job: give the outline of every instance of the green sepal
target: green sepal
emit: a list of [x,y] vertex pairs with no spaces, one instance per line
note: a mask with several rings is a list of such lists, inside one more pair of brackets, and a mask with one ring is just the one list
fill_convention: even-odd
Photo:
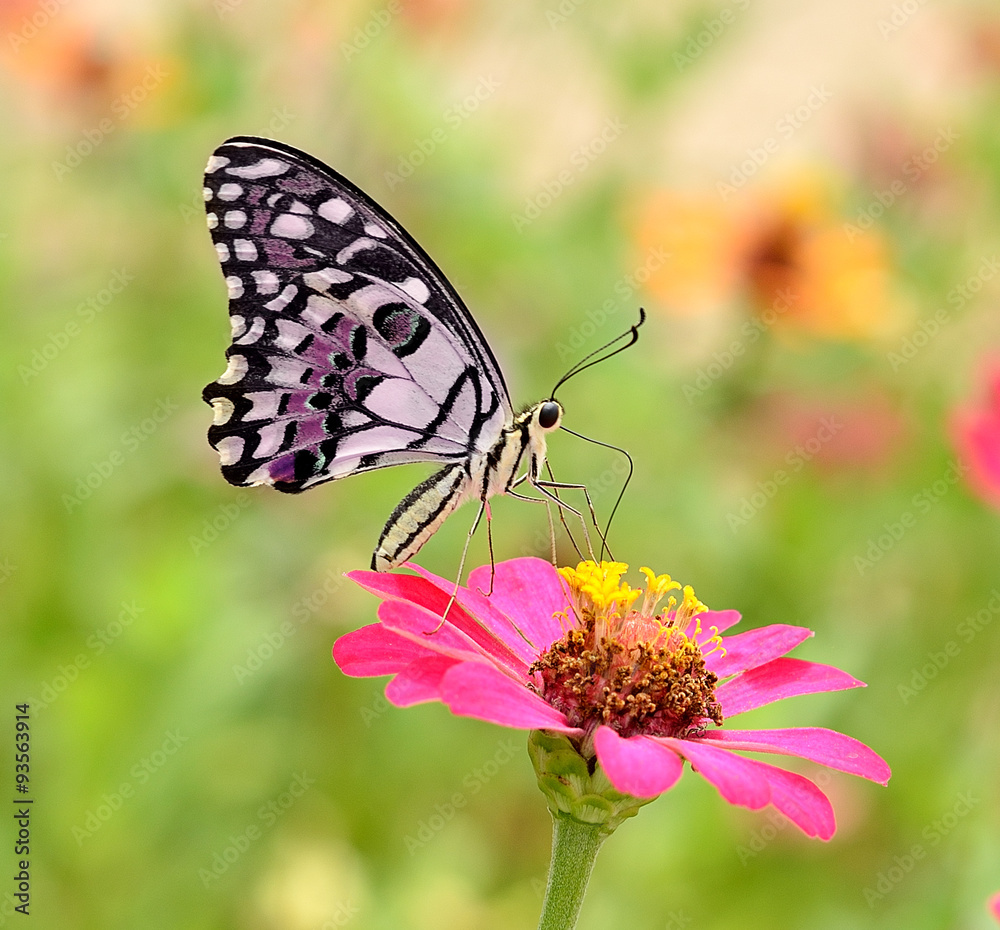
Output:
[[539,786],[545,796],[550,812],[556,817],[567,817],[584,824],[600,826],[604,835],[609,835],[626,819],[635,815],[641,807],[655,798],[640,798],[616,791],[597,761],[592,749],[589,756],[583,754],[577,743],[568,736],[550,731],[534,730],[529,735],[528,750],[534,766]]

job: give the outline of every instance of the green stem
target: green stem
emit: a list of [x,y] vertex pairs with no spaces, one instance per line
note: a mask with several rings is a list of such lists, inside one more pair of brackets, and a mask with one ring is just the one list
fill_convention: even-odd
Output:
[[609,834],[604,825],[583,823],[571,817],[554,815],[552,855],[546,891],[538,930],[571,930],[575,927],[597,854],[603,842]]

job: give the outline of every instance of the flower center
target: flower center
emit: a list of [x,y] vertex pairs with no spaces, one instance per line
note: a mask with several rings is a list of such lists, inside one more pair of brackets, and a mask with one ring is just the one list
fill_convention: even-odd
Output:
[[[609,725],[625,737],[641,733],[656,736],[682,736],[711,722],[722,725],[722,711],[714,696],[718,677],[706,668],[704,656],[722,647],[716,631],[701,645],[699,616],[706,608],[687,585],[680,604],[671,595],[665,608],[657,615],[656,607],[669,591],[682,588],[667,575],[656,575],[645,567],[646,589],[634,589],[620,581],[628,566],[622,563],[585,561],[575,568],[558,569],[569,587],[574,616],[566,615],[567,633],[531,666],[540,696],[567,716],[570,724],[592,732],[599,724]],[[638,610],[633,607],[643,597]]]

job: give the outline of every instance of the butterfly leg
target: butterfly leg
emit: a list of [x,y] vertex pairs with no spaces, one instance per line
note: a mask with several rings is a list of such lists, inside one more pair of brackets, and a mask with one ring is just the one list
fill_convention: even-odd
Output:
[[[532,497],[509,490],[505,493],[510,497],[528,502],[543,503],[546,507],[550,533],[552,565],[558,565],[555,534],[550,501],[543,498]],[[560,520],[573,547],[578,557],[582,560],[584,556],[565,518],[563,511],[564,506],[582,519],[581,515],[558,498],[553,498],[559,506],[558,511]],[[523,474],[512,486],[522,483],[528,476]]]
[[[552,516],[552,512],[551,505],[547,501],[545,502],[546,508],[547,518],[550,535],[550,552],[551,560],[553,565],[557,565],[557,553],[554,523]],[[574,548],[576,548],[575,541],[569,533],[567,526],[566,528],[568,534],[573,542]],[[560,516],[562,519],[562,514],[560,510]]]
[[[484,499],[483,504],[485,511],[487,522],[487,536],[490,559],[490,564],[491,570],[489,591],[484,593],[486,597],[491,597],[494,589],[495,575],[495,560],[492,536],[492,520],[489,502]],[[483,593],[480,589],[480,593]]]
[[[598,523],[594,506],[586,485],[582,484],[557,482],[553,480],[544,480],[540,479],[533,483],[540,491],[546,488],[552,489],[555,493],[559,490],[582,490],[587,504],[592,521],[602,542],[603,549],[607,549],[610,559],[615,560],[611,552],[607,540]],[[592,557],[594,556],[593,549],[590,543],[588,534],[587,541]],[[586,532],[586,524],[581,515],[581,519]]]
[[[586,545],[591,558],[595,558],[585,518],[581,512],[560,498],[543,483],[529,479],[531,485],[550,501],[556,504],[568,534],[572,541],[572,535],[562,516],[564,511],[571,513],[580,520]],[[582,559],[583,555],[574,540],[573,544]]]
[[[487,500],[483,498],[474,521],[469,531],[465,542],[453,591],[442,615],[441,620],[435,628],[423,635],[432,635],[440,630],[444,623],[452,606],[456,599],[458,590],[460,586],[469,546],[481,520],[488,507]],[[488,527],[490,521],[488,516]]]
[[[559,508],[559,519],[580,560],[584,560],[584,556],[580,548],[577,544],[568,524],[562,508]],[[551,480],[555,481],[554,474],[550,463],[546,460],[545,467]],[[590,541],[588,536],[586,540],[592,560],[594,556]],[[584,523],[583,527],[586,538],[587,531]],[[558,498],[558,491],[554,491],[555,496]],[[591,510],[593,514],[592,506]]]
[[[586,519],[580,510],[575,508],[559,497],[557,491],[563,489],[577,489],[584,488],[584,485],[564,484],[539,479],[531,482],[533,487],[556,504],[560,509],[561,516],[564,511],[574,514],[580,521],[586,547],[591,559],[596,561],[596,557],[590,537]],[[563,517],[563,522],[569,534],[569,530]],[[593,508],[591,503],[590,509],[593,516]],[[576,548],[579,554],[579,547]]]

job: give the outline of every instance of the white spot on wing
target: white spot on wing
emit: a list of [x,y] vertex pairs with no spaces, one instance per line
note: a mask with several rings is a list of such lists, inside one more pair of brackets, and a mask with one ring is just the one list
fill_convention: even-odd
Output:
[[264,317],[255,317],[251,326],[247,332],[238,339],[234,340],[235,344],[244,345],[249,345],[254,343],[259,340],[264,331],[266,324]]
[[210,201],[213,197],[213,193],[211,189],[207,187],[203,187],[203,198],[205,202]]
[[278,336],[275,340],[276,347],[287,350],[293,350],[309,333],[308,329],[295,321],[282,318],[278,318],[276,322],[278,331]]
[[271,383],[288,386],[300,386],[302,382],[302,377],[309,365],[300,360],[281,356],[272,356],[267,359],[271,369],[266,378]]
[[310,207],[298,200],[295,200],[289,208],[290,212],[297,214],[311,215],[313,211]]
[[248,363],[246,358],[242,355],[234,354],[228,359],[228,366],[226,370],[216,381],[220,384],[227,385],[236,383],[242,379],[248,370]]
[[374,224],[366,223],[364,226],[364,231],[370,236],[375,238],[384,239],[388,237],[386,232],[380,227]]
[[251,272],[257,286],[258,294],[265,295],[276,293],[279,285],[279,280],[277,276],[274,272],[267,270]]
[[235,409],[233,402],[229,398],[223,397],[217,397],[212,400],[213,414],[213,424],[217,426],[226,424],[231,417]]
[[265,308],[277,313],[283,310],[294,297],[297,292],[297,286],[289,283],[282,291],[279,295],[265,304]]
[[220,457],[220,461],[223,466],[231,465],[239,461],[243,451],[244,441],[242,437],[236,436],[230,436],[222,439],[217,443],[215,447]]
[[228,157],[216,155],[213,154],[209,159],[206,168],[206,173],[210,174],[230,163],[230,159]]
[[235,339],[242,334],[246,326],[245,317],[235,314],[230,317],[231,331],[231,338]]
[[330,285],[338,283],[345,283],[352,280],[353,275],[347,272],[331,268],[325,268],[318,271],[306,273],[303,277],[304,283],[313,290],[320,291],[326,291]]
[[291,167],[289,163],[275,158],[264,158],[250,165],[228,168],[226,173],[237,177],[248,179],[255,179],[283,174]]
[[365,360],[367,366],[388,375],[402,378],[412,381],[412,377],[401,360],[377,338],[368,338]]
[[312,223],[306,218],[296,214],[283,213],[276,218],[269,229],[272,234],[283,238],[304,239],[312,235],[314,231]]
[[306,304],[301,317],[305,322],[319,328],[338,310],[338,305],[331,300],[314,294],[308,297]]
[[424,305],[430,296],[430,292],[425,282],[416,277],[410,277],[403,281],[399,286],[419,303]]
[[224,223],[227,228],[232,229],[238,229],[243,227],[247,220],[247,216],[245,212],[241,210],[227,211],[224,217]]
[[236,299],[242,297],[244,292],[244,287],[242,279],[236,275],[226,276],[226,282],[228,290],[228,295],[230,299]]
[[225,262],[229,260],[230,256],[228,247],[225,243],[217,242],[215,246],[220,262]]
[[261,392],[248,392],[243,396],[252,403],[251,409],[242,417],[244,421],[264,419],[271,419],[276,416],[282,393],[273,391],[265,391]]
[[207,224],[209,229],[215,229],[218,224],[218,216],[214,213],[210,212],[206,214],[206,218]]
[[352,428],[370,423],[372,419],[359,410],[348,408],[342,413],[341,417],[343,424],[346,428]]
[[354,212],[352,207],[346,201],[338,197],[332,198],[321,204],[317,211],[320,216],[329,221],[335,223],[340,224],[346,221]]
[[370,320],[377,309],[385,304],[398,303],[398,294],[389,288],[381,284],[372,284],[356,289],[344,302],[354,311],[361,315],[363,319]]
[[259,256],[255,245],[251,240],[245,239],[235,239],[234,244],[236,258],[242,261],[253,261]]
[[262,465],[248,476],[245,483],[250,486],[264,484],[273,485],[273,480],[270,475],[268,465]]
[[372,239],[367,237],[360,237],[340,251],[336,257],[338,263],[343,264],[359,251],[374,247],[378,244]]
[[[366,455],[386,449],[398,448],[413,439],[413,432],[387,425],[379,425],[350,435],[344,438],[337,447],[337,460],[343,456],[347,458]],[[334,466],[332,473],[341,473],[338,467]]]
[[422,430],[438,415],[439,407],[412,381],[399,378],[385,378],[369,393],[364,402],[364,407],[378,417]]
[[263,458],[272,456],[279,450],[285,434],[285,422],[277,422],[268,424],[259,430],[260,439],[252,454],[254,458]]
[[242,195],[243,190],[241,185],[234,183],[224,183],[219,187],[218,195],[220,199],[228,201],[234,200]]

